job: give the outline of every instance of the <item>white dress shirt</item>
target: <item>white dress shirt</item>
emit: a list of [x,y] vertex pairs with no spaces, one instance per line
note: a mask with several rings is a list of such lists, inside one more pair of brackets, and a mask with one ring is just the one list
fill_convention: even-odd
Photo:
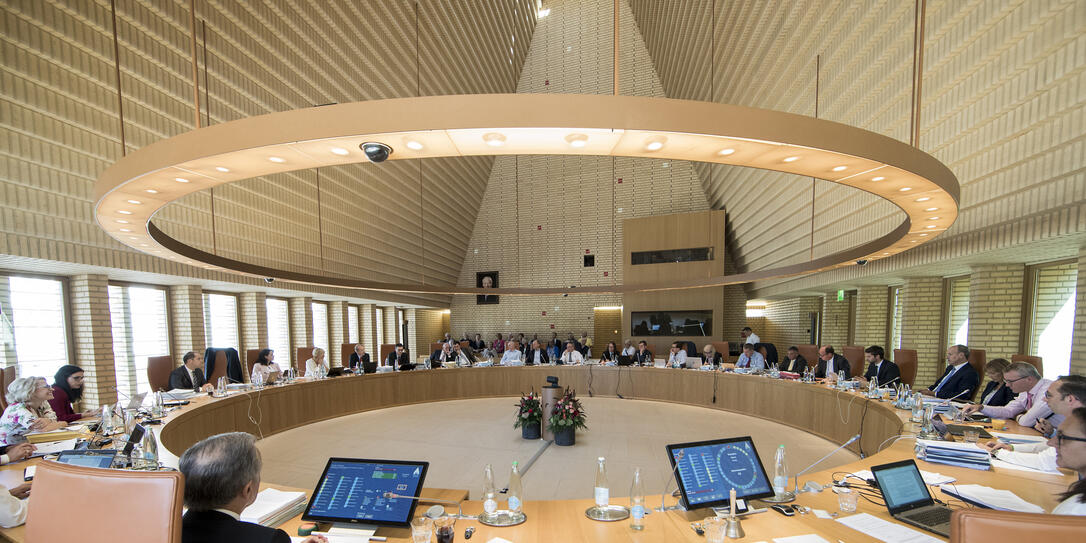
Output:
[[668,362],[671,367],[678,367],[682,366],[686,364],[686,351],[681,348],[678,352],[674,353],[670,353]]
[[1046,379],[1040,379],[1029,391],[1023,392],[1005,406],[986,406],[980,411],[993,419],[1007,419],[1017,416],[1017,421],[1021,426],[1028,427],[1034,426],[1038,420],[1050,416],[1049,420],[1056,428],[1063,419],[1061,415],[1053,415],[1045,399],[1044,394],[1053,381]]
[[11,528],[25,523],[27,514],[27,501],[18,499],[10,494],[9,489],[0,484],[0,525],[4,528]]
[[1082,496],[1080,495],[1076,495],[1065,500],[1058,505],[1053,509],[1052,514],[1086,516],[1086,504],[1079,501]]
[[[303,377],[312,378],[316,378],[322,375],[327,375],[329,369],[328,368],[327,362],[318,364],[312,357],[306,361],[306,371]],[[318,374],[318,370],[323,370],[323,374]]]
[[740,368],[748,367],[752,370],[765,370],[765,360],[761,353],[755,350],[749,358],[744,351],[739,357],[736,366]]
[[277,363],[273,362],[266,364],[254,364],[251,377],[251,381],[255,382],[254,375],[260,374],[264,379],[263,383],[267,381],[267,376],[274,373],[280,373],[281,371]]
[[760,337],[756,334],[752,332],[746,339],[741,341],[741,345],[744,344],[755,344],[760,343]]
[[573,350],[575,351],[563,351],[561,358],[562,362],[567,365],[579,365],[584,363],[584,359],[579,351]]
[[533,362],[535,365],[541,365],[542,363],[542,354],[541,356],[542,351],[541,349],[539,350],[535,350],[534,352],[533,359],[534,357]]
[[1057,449],[1042,442],[1037,443],[1013,444],[1014,450],[1010,451],[1001,449],[994,452],[994,456],[1000,460],[1014,464],[1028,467],[1039,470],[1058,473],[1058,466],[1056,462]]
[[635,355],[637,351],[635,347],[631,346],[624,348],[621,353],[625,356],[629,356],[631,357]]

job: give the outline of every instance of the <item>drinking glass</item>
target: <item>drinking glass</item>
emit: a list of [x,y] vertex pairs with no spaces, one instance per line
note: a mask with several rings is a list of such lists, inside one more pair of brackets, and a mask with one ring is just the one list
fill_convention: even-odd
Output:
[[849,513],[854,513],[857,509],[859,493],[848,488],[841,488],[837,490],[837,494],[840,512]]
[[442,516],[434,520],[434,532],[437,539],[437,543],[453,543],[455,538],[455,518],[450,516]]
[[977,443],[980,433],[978,429],[971,428],[963,429],[963,438],[966,443]]
[[428,517],[423,516],[412,519],[411,524],[411,528],[413,543],[430,543],[434,528],[434,521]]
[[705,532],[706,543],[724,543],[727,524],[726,519],[721,517],[713,517],[703,521],[702,526]]

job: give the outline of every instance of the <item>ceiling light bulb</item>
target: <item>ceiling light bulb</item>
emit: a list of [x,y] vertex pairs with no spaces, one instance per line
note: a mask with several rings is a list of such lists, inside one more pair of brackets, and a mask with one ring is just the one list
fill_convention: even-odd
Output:
[[142,202],[137,200],[131,199],[130,199],[126,201],[130,204],[136,205],[140,205],[143,203]]
[[220,167],[216,167],[215,169],[220,172],[226,173],[230,171],[229,169],[225,167],[219,166]]
[[120,214],[127,215],[131,215],[132,213],[131,211],[125,210],[118,210],[119,215]]
[[334,147],[330,149],[331,153],[341,156],[345,156],[349,154],[349,152],[347,149],[339,147]]
[[922,198],[918,198],[914,201],[919,202],[923,202],[928,201],[932,198],[928,197],[920,197]]
[[898,189],[902,192],[906,192],[912,190],[912,188],[910,187],[904,187],[900,189]]
[[833,168],[833,171],[837,172],[842,171],[843,171],[848,168],[847,167],[848,166],[843,166],[838,166]]
[[587,145],[588,137],[584,134],[574,133],[564,137],[571,147],[578,148],[583,148]]
[[883,176],[876,176],[871,179],[871,181],[876,182],[884,180],[886,178]]
[[930,234],[924,233],[920,233],[919,236],[927,236]]
[[783,160],[784,162],[789,163],[799,160],[800,157],[796,156],[791,156],[784,159]]
[[933,229],[937,227],[937,225],[929,225],[925,227],[928,229]]
[[119,220],[115,220],[116,223],[123,224],[129,224],[129,221],[121,219],[117,219]]
[[889,252],[886,252],[882,253],[882,255],[890,255],[890,253]]
[[405,146],[412,150],[419,150],[423,149],[423,145],[419,142],[414,140],[407,140]]
[[936,217],[930,217],[926,220],[938,220],[942,217],[934,216]]
[[157,194],[160,192],[154,189],[145,189],[145,192],[151,194]]
[[492,132],[483,135],[483,139],[486,144],[493,147],[500,147],[504,145],[506,141],[506,137],[500,133]]
[[732,148],[726,148],[718,152],[718,155],[723,156],[727,156],[733,154],[736,150]]
[[176,182],[183,183],[188,183],[191,182],[187,179],[179,177],[177,177],[174,179]]
[[667,140],[667,138],[663,136],[658,136],[650,138],[646,141],[645,149],[648,151],[656,151],[662,149],[664,145]]
[[131,232],[131,229],[127,228],[121,228],[120,231],[123,232]]
[[285,163],[286,161],[285,159],[280,157],[274,156],[270,157],[269,156],[269,161],[276,163]]
[[937,207],[932,207],[924,209],[927,212],[931,212],[939,210],[939,208]]

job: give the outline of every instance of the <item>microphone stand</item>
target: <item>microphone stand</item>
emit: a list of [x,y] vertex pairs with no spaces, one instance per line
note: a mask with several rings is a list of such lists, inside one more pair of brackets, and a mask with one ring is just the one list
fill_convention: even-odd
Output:
[[420,502],[424,501],[443,504],[456,505],[458,508],[458,513],[454,518],[461,520],[477,520],[479,516],[465,515],[462,512],[462,500],[457,501],[449,500],[445,500],[434,498],[423,497],[418,495],[412,496],[401,495],[391,492],[385,492],[382,497],[389,499],[403,498],[416,500]]
[[664,512],[674,510],[684,509],[679,503],[669,507],[665,506],[666,497],[670,488],[671,481],[677,479],[677,471],[679,464],[685,456],[685,450],[679,450],[672,473],[667,482],[664,491],[661,495],[661,504],[658,508],[654,509],[659,512]]
[[[826,459],[856,441],[860,438],[860,434],[857,434],[841,445],[794,476],[794,484],[792,492],[786,492],[784,496],[791,495],[791,499],[782,501],[778,503],[783,503],[794,500],[797,494],[807,492],[812,492],[815,490],[799,489],[798,486],[798,477],[806,473]],[[817,491],[820,492],[821,488]]]

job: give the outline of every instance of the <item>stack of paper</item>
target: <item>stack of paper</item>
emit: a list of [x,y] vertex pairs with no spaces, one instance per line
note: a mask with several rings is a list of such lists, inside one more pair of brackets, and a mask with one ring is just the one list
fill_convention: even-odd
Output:
[[862,513],[850,516],[838,518],[837,522],[856,530],[872,538],[889,543],[941,543],[943,541],[935,537],[900,524],[884,520],[867,513]]
[[924,440],[917,440],[920,448],[916,455],[919,459],[934,463],[938,463],[980,470],[990,470],[990,454],[985,450],[972,443],[951,442]]
[[1044,443],[1049,439],[1039,435],[1033,435],[1011,434],[992,431],[991,434],[999,439],[999,441],[1010,444],[1021,444]]
[[78,438],[84,434],[81,430],[70,430],[66,428],[46,432],[32,432],[24,435],[27,441],[33,444],[53,442]]
[[[920,471],[925,484],[935,486],[941,485],[954,482],[956,480],[954,477],[946,476],[938,473],[921,470]],[[872,480],[875,478],[870,470],[862,470],[852,473],[851,475],[867,480]]]
[[306,497],[304,492],[289,492],[268,488],[259,492],[256,500],[241,513],[241,520],[266,526],[275,527],[299,514],[306,504]]
[[62,451],[75,449],[77,441],[77,439],[67,439],[69,440],[58,441],[50,443],[37,444],[33,453],[32,452],[32,457],[38,457],[52,454],[56,454]]
[[163,397],[164,401],[171,401],[188,400],[200,395],[201,394],[191,389],[173,389],[163,393]]
[[1045,513],[1044,509],[1034,504],[1025,501],[1009,490],[995,489],[980,485],[971,484],[967,485],[947,485],[940,487],[942,492],[978,506],[997,510],[1034,513]]

